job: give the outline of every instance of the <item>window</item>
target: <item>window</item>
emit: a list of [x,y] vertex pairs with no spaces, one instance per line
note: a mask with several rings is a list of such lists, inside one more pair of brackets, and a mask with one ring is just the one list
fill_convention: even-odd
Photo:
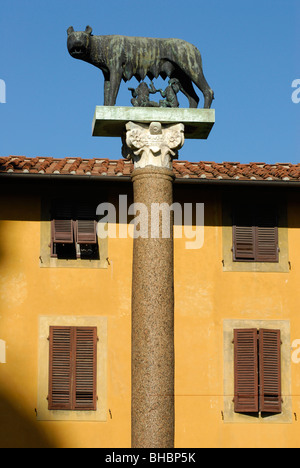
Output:
[[[41,199],[40,253],[39,260],[39,264],[40,268],[108,269],[108,237],[100,238],[97,234],[97,226],[100,217],[96,214],[97,206],[105,200],[107,200],[107,195],[103,192],[87,194],[85,198],[78,199],[78,194],[73,196],[71,193],[66,196],[60,195],[60,191],[57,188],[55,197],[47,195]],[[68,193],[70,191],[65,188],[64,192]]]
[[[107,317],[96,315],[87,316],[73,315],[60,315],[40,316],[39,320],[38,359],[37,421],[107,421],[107,398]],[[79,394],[81,390],[77,392],[77,403],[74,393],[74,381],[79,384],[78,375],[80,360],[80,353],[74,359],[74,343],[76,348],[76,339],[74,342],[75,331],[94,329],[93,339],[95,356],[93,362],[93,371],[91,360],[87,361],[89,375],[93,372],[93,389],[90,384],[87,394],[93,393],[93,403],[90,395],[87,402],[83,405],[83,393]],[[65,360],[61,369],[56,372],[52,364],[59,355],[53,356],[52,345],[50,341],[51,330],[56,331],[61,330],[69,336],[70,344],[64,342],[64,336],[60,337],[62,346],[56,350],[61,354],[60,358]],[[65,401],[61,402],[65,405],[66,409],[50,409],[52,404],[57,403],[54,399],[54,387],[50,380],[56,378],[63,369],[69,360],[70,371],[66,374],[62,372],[60,377],[65,383],[65,390],[61,386],[60,390]],[[83,350],[87,352],[90,346],[86,342]],[[77,360],[77,376],[73,367]],[[70,407],[75,406],[75,410],[67,409],[67,403]],[[65,355],[69,346],[69,359]],[[50,372],[50,363],[53,367]]]
[[264,206],[250,206],[244,205],[235,208],[233,215],[233,244],[232,248],[233,256],[233,261],[238,262],[273,262],[278,263],[279,259],[278,230],[278,223],[276,210],[272,207]]
[[96,206],[88,202],[78,201],[80,202],[60,200],[56,200],[52,205],[51,210],[51,232],[50,255],[52,258],[69,259],[99,259],[99,252],[97,236]]
[[281,342],[279,329],[262,329],[251,328],[247,329],[234,329],[234,411],[238,413],[281,413]]
[[96,411],[97,402],[96,387],[97,378],[96,373],[97,365],[96,361],[97,351],[97,327],[50,326],[49,345],[49,383],[48,410],[91,410]]
[[[291,343],[290,320],[227,319],[223,320],[223,367],[224,371],[223,376],[223,406],[224,423],[260,424],[265,425],[281,423],[289,423],[293,422],[293,408],[291,374]],[[238,402],[235,396],[242,396],[241,386],[238,393],[234,386],[237,385],[235,374],[240,370],[235,370],[236,364],[235,354],[237,353],[234,337],[234,330],[245,330],[245,334],[250,329],[256,330],[250,338],[250,342],[253,352],[253,356],[256,356],[256,364],[253,365],[253,359],[250,353],[248,366],[252,365],[256,371],[257,377],[257,385],[253,394],[258,402],[258,409],[263,401],[263,388],[260,388],[260,383],[264,374],[260,375],[260,367],[264,362],[259,349],[260,342],[259,335],[259,330],[267,330],[274,331],[280,335],[280,375],[280,390],[281,412],[256,411],[236,412],[235,408]],[[249,353],[249,338],[244,344],[246,353]],[[254,315],[258,313],[257,309],[248,309],[246,310]],[[249,381],[249,370],[245,368],[245,376]],[[252,338],[256,333],[256,348],[254,345],[255,340]],[[274,369],[274,360],[270,366]],[[270,394],[265,392],[266,396]],[[274,348],[278,350],[278,346]]]
[[[232,194],[224,195],[222,202],[222,267],[224,272],[280,272],[289,273],[291,266],[289,261],[287,204],[283,195],[279,201],[277,192],[270,193],[258,190],[254,191],[242,190]],[[247,200],[242,206],[241,200]]]

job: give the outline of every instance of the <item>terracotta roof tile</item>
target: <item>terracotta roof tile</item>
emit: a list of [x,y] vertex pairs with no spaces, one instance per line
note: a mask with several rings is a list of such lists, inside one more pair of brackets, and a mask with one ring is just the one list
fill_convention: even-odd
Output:
[[[43,157],[27,158],[24,156],[10,156],[6,157],[0,157],[0,173],[29,174],[52,174],[73,175],[107,177],[129,177],[133,170],[133,164],[129,161],[124,159],[112,160],[105,158],[98,158],[86,159],[78,157],[72,158],[65,157],[61,159],[49,157]],[[191,161],[173,160],[173,166],[174,174],[177,179],[197,179],[220,180],[237,180],[250,181],[254,180],[267,181],[278,181],[282,180],[287,181],[300,181],[300,164],[280,163],[272,164],[268,164],[261,162],[252,162],[248,164],[242,164],[238,162],[228,162],[218,163],[211,161],[189,162]]]

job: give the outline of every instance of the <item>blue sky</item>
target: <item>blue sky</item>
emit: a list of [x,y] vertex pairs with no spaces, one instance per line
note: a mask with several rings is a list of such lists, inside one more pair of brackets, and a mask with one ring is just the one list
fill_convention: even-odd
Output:
[[[183,1],[99,0],[0,0],[0,80],[4,80],[6,87],[6,103],[0,103],[0,156],[12,155],[96,158],[121,159],[121,141],[117,138],[91,137],[91,126],[96,105],[103,105],[103,74],[95,67],[71,57],[66,49],[67,29],[71,24],[77,30],[84,30],[89,23],[95,35],[119,34],[133,36],[181,38],[196,45],[201,52],[205,76],[215,95],[216,123],[208,139],[197,141],[187,140],[180,153],[180,159],[194,161],[283,162],[300,163],[300,104],[292,103],[292,82],[300,77],[300,4],[299,0],[187,0]],[[128,87],[138,84],[135,79],[127,83],[122,82],[116,105],[130,105],[131,96]]]

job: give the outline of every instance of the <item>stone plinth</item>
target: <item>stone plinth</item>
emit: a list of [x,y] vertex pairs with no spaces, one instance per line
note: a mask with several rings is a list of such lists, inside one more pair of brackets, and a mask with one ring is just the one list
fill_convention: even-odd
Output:
[[92,136],[122,137],[126,123],[130,121],[140,124],[154,122],[159,122],[164,125],[182,123],[185,128],[185,139],[207,139],[215,121],[215,109],[171,108],[150,108],[107,106],[96,106],[92,127]]

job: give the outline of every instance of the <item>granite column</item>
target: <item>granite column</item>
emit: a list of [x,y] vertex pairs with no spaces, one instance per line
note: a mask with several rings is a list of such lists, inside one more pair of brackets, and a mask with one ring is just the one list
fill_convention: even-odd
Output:
[[[133,261],[132,318],[132,447],[173,447],[174,441],[174,299],[173,276],[173,246],[172,223],[170,215],[171,226],[169,238],[161,238],[161,232],[159,238],[146,238],[138,237],[134,238]],[[165,203],[172,204],[172,193],[173,173],[167,169],[149,167],[135,170],[132,176],[135,203],[144,203],[149,214],[154,203]]]
[[132,448],[174,448],[174,296],[173,273],[173,214],[170,208],[173,202],[173,183],[172,158],[177,155],[177,149],[183,145],[183,128],[181,124],[165,127],[158,123],[151,123],[149,127],[130,123],[127,127],[126,149],[134,161],[135,169],[132,175],[135,208],[137,213],[133,251],[132,310]]
[[[134,160],[134,171],[132,175],[136,215],[133,260],[132,307],[132,390],[131,394],[132,410],[132,448],[172,448],[174,444],[174,302],[173,279],[173,229],[168,235],[168,222],[172,227],[172,211],[168,210],[173,202],[172,187],[173,179],[172,160],[178,157],[178,151],[184,143],[184,138],[195,139],[207,139],[215,120],[215,113],[213,109],[145,108],[134,107],[96,106],[93,122],[93,136],[122,137],[123,143],[122,151],[123,157]],[[157,208],[161,217],[157,219]]]

